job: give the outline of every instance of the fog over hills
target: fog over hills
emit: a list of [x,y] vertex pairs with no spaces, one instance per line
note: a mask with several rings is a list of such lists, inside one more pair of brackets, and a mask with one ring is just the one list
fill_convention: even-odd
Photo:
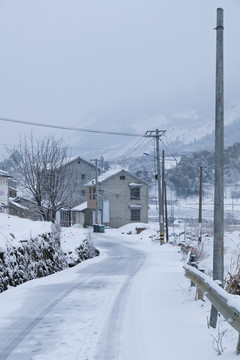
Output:
[[[197,113],[193,112],[181,117],[179,116],[179,124],[175,126],[176,122],[175,120],[173,125],[174,126],[169,126],[165,135],[163,141],[172,152],[178,152],[208,150],[210,151],[214,149],[214,140],[215,124],[214,115],[199,116]],[[224,128],[224,141],[225,147],[240,141],[240,103],[235,103],[230,109],[226,109],[225,113]]]

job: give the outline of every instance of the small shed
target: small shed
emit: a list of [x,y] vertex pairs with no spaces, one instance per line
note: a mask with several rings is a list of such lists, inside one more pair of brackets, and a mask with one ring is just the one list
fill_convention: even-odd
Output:
[[71,215],[72,221],[72,225],[80,224],[82,226],[89,224],[89,220],[91,217],[91,211],[92,210],[88,209],[87,201],[71,209],[71,211],[72,217]]

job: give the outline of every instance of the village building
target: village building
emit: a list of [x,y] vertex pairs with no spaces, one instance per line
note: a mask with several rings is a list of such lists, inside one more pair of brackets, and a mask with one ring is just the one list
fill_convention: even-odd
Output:
[[[64,166],[68,169],[67,170],[71,175],[71,182],[67,178],[69,192],[71,195],[68,200],[68,201],[64,206],[69,209],[79,205],[87,201],[87,194],[85,184],[89,181],[96,176],[96,166],[90,162],[85,160],[79,156],[70,159]],[[97,168],[98,176],[100,173],[100,168]]]
[[91,222],[86,225],[91,225],[95,224],[95,217],[96,203],[97,201],[99,210],[98,217],[98,222],[114,228],[117,228],[132,222],[148,223],[148,184],[144,181],[138,178],[127,171],[123,169],[119,171],[110,171],[98,177],[97,188],[96,185],[96,179],[91,180],[87,185],[87,207],[92,210],[92,217]]

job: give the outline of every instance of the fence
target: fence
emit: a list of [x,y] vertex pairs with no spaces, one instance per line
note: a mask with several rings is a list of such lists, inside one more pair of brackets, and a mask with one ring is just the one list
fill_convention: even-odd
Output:
[[238,331],[239,334],[237,348],[237,353],[240,354],[240,302],[235,299],[234,296],[228,293],[213,280],[203,273],[197,269],[188,265],[184,265],[185,272],[185,276],[191,280],[201,291],[210,301],[213,305],[223,316],[234,329]]

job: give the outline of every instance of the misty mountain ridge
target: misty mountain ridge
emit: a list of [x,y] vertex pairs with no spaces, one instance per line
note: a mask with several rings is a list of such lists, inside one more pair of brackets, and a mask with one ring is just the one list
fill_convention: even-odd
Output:
[[[179,113],[179,123],[177,126],[177,118],[173,118],[171,124],[167,127],[167,131],[163,138],[164,143],[170,151],[175,153],[182,152],[186,152],[206,150],[211,151],[214,149],[215,127],[215,117],[209,115],[202,119],[194,113],[189,113],[188,118],[181,117]],[[225,112],[224,127],[224,141],[225,147],[233,145],[235,143],[240,141],[239,132],[240,134],[240,103],[235,103]]]

